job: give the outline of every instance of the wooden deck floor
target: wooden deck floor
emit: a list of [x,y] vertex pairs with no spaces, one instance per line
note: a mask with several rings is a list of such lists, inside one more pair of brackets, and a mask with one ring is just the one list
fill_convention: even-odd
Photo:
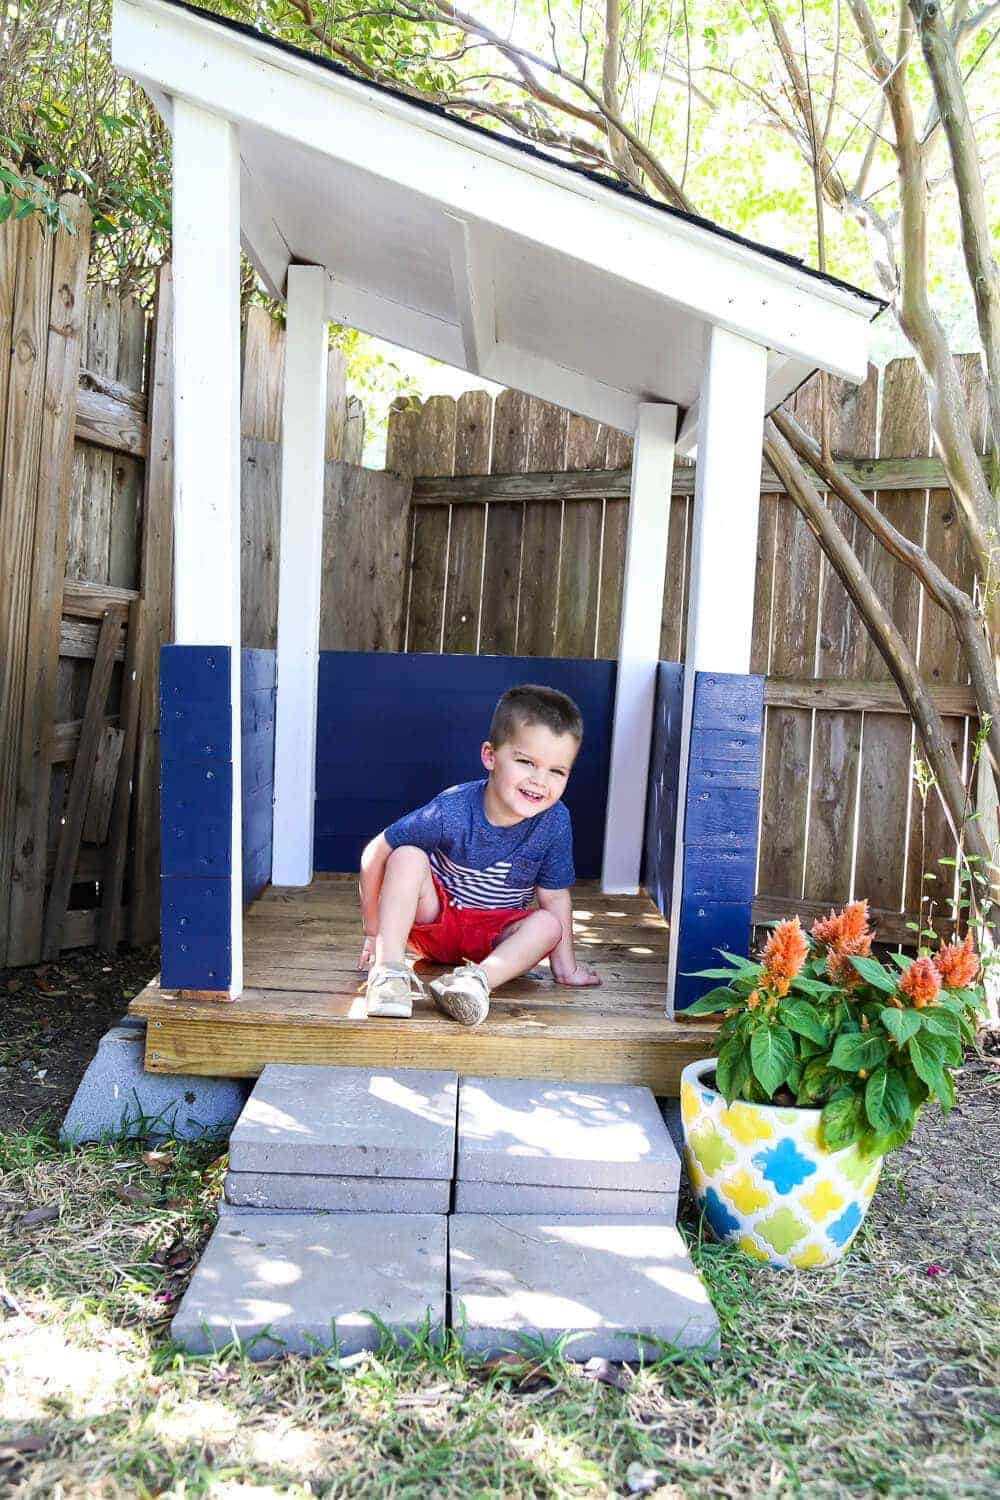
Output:
[[[366,1019],[363,1006],[363,977],[355,967],[360,946],[355,876],[318,877],[308,889],[268,888],[246,913],[244,941],[245,992],[232,1005],[185,998],[152,982],[132,1001],[130,1012],[148,1019],[145,1064],[150,1072],[256,1077],[268,1061],[369,1066],[447,1067],[463,1073],[642,1083],[661,1095],[677,1094],[681,1068],[692,1059],[712,1054],[715,1027],[709,1022],[673,1022],[664,1015],[667,929],[648,897],[608,897],[584,883],[574,891],[574,924],[578,953],[599,968],[603,986],[585,991],[555,986],[549,978],[525,978],[502,988],[494,997],[487,1021],[472,1031],[452,1023],[427,1002],[416,1001],[412,1020]],[[421,963],[418,974],[431,978],[438,970]]]

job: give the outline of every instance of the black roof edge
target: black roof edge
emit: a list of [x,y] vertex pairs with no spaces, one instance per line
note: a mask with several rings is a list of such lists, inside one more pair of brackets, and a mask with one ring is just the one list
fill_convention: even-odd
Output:
[[274,48],[290,56],[306,61],[370,90],[401,101],[419,110],[447,120],[462,129],[584,178],[645,206],[705,230],[740,246],[802,272],[812,278],[860,297],[876,305],[870,321],[879,316],[889,305],[885,299],[832,274],[809,265],[799,257],[752,240],[706,218],[654,199],[623,182],[577,163],[565,161],[539,149],[527,141],[507,136],[471,121],[464,120],[433,101],[381,82],[366,79],[340,63],[258,30],[246,23],[191,4],[186,0],[162,0],[168,5]]

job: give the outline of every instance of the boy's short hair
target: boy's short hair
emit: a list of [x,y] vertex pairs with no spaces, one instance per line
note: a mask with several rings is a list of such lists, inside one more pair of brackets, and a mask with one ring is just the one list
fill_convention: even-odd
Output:
[[569,696],[556,689],[536,684],[522,684],[509,689],[501,696],[494,710],[489,731],[489,742],[496,748],[511,738],[517,728],[524,725],[541,724],[555,734],[570,734],[579,744],[583,736],[583,720],[579,708]]

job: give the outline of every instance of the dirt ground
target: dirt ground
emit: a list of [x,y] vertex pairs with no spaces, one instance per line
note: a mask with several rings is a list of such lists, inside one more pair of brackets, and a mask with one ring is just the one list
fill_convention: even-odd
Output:
[[49,1118],[57,1130],[101,1036],[124,1015],[129,1001],[159,970],[157,947],[122,949],[114,959],[87,949],[35,967],[0,970],[0,1134],[20,1132]]

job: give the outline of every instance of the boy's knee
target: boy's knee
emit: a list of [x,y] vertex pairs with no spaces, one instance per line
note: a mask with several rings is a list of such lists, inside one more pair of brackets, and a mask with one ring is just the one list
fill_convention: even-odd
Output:
[[400,845],[392,851],[386,863],[396,869],[415,874],[423,875],[429,872],[430,866],[428,855],[424,850],[416,846]]
[[559,918],[552,912],[540,909],[538,913],[539,924],[543,939],[550,942],[553,949],[561,940],[563,935],[562,924]]

